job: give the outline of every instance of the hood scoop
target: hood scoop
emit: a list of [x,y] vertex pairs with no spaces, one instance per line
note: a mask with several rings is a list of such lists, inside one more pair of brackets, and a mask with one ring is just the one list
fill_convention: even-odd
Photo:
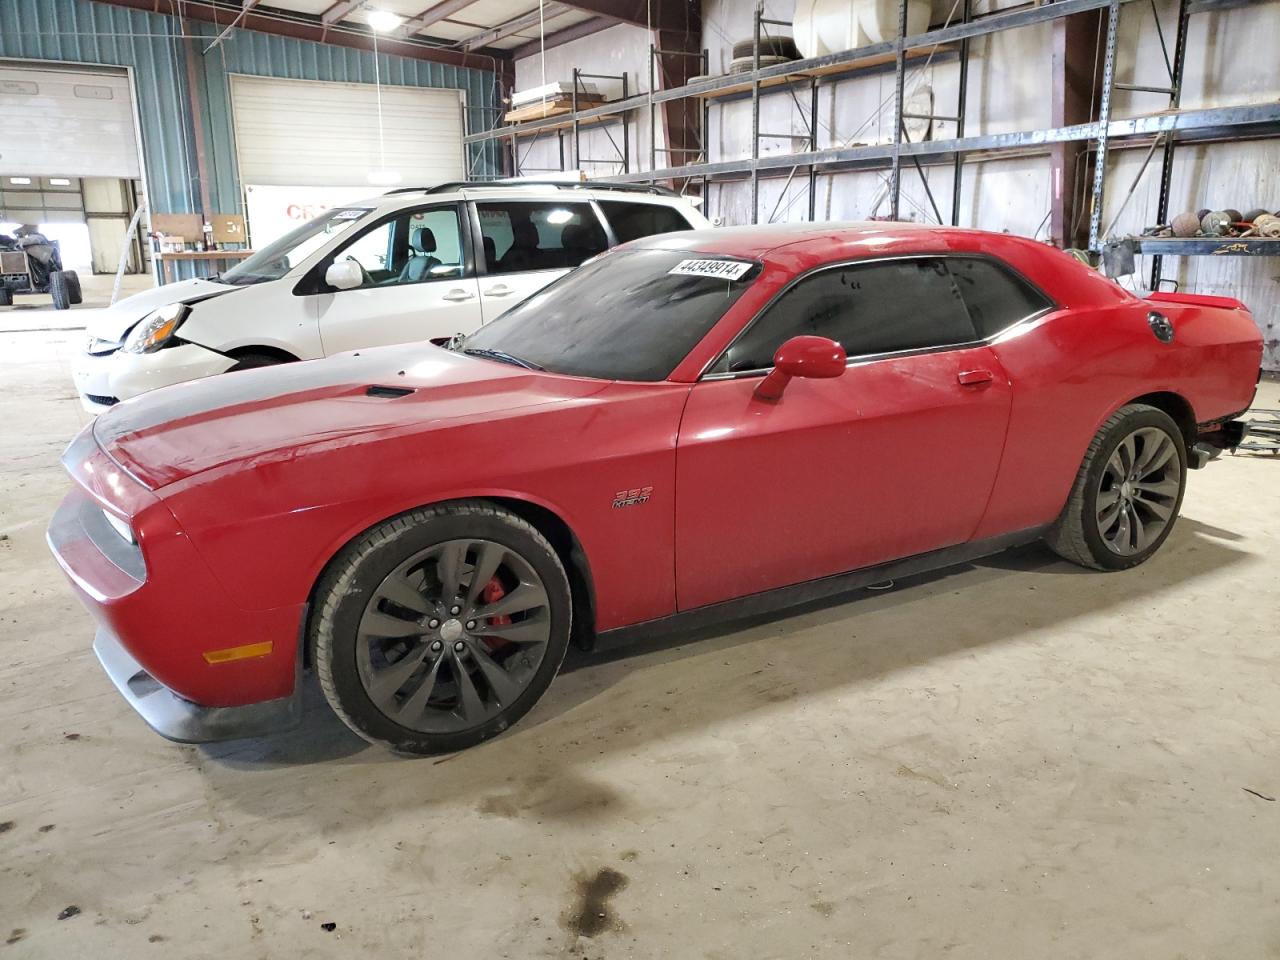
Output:
[[392,399],[409,395],[415,392],[413,388],[397,387],[382,385],[369,385],[365,391],[365,395],[370,397],[379,398]]

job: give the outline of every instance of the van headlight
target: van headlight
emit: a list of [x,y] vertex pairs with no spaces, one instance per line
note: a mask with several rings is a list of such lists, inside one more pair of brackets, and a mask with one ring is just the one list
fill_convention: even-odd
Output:
[[131,330],[125,339],[121,349],[126,352],[140,354],[155,352],[167,344],[190,311],[185,304],[177,303],[163,306],[145,317]]

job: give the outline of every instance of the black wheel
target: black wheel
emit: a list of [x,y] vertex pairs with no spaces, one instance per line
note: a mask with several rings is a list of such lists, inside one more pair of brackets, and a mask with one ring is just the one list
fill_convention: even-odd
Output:
[[267,354],[250,353],[238,357],[236,363],[225,372],[232,372],[275,365],[288,362],[278,357]]
[[1185,441],[1176,423],[1163,411],[1139,403],[1123,407],[1105,422],[1089,447],[1064,510],[1046,539],[1050,547],[1066,560],[1099,570],[1123,570],[1137,565],[1149,558],[1168,537],[1177,519],[1185,487],[1187,464]]
[[0,285],[0,306],[11,306],[13,303],[13,293],[12,289],[4,285]]
[[58,310],[68,310],[72,304],[70,285],[65,271],[55,271],[50,274],[49,281],[49,292],[52,298],[54,308]]
[[325,696],[337,714],[361,737],[405,753],[428,754],[462,750],[499,734],[525,714],[548,688],[566,653],[571,627],[571,595],[565,571],[554,549],[534,527],[512,513],[481,501],[466,501],[413,511],[381,524],[348,546],[334,561],[318,586],[310,632],[315,664]]
[[83,302],[83,298],[81,284],[78,275],[75,271],[68,270],[63,272],[66,279],[69,293],[69,297],[71,305],[78,305]]

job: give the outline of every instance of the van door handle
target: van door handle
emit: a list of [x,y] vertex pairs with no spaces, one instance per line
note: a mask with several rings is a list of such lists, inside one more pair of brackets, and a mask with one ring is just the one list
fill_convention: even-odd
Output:
[[442,299],[451,302],[463,302],[469,300],[474,299],[475,295],[471,292],[464,289],[454,289],[443,295]]
[[989,383],[994,380],[994,376],[992,372],[987,370],[971,370],[958,372],[957,379],[960,384],[966,386],[975,386]]
[[485,290],[484,293],[486,296],[497,297],[503,297],[511,294],[513,290],[504,284],[499,283]]

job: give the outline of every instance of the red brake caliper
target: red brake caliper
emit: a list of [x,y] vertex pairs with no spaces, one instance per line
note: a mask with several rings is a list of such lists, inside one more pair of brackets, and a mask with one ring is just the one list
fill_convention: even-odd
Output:
[[[503,586],[495,575],[482,589],[481,598],[485,604],[492,604],[505,596],[506,592]],[[485,643],[492,651],[507,645],[509,642],[499,637],[485,637]],[[487,623],[491,626],[509,625],[512,621],[510,616],[505,614],[488,618]]]

